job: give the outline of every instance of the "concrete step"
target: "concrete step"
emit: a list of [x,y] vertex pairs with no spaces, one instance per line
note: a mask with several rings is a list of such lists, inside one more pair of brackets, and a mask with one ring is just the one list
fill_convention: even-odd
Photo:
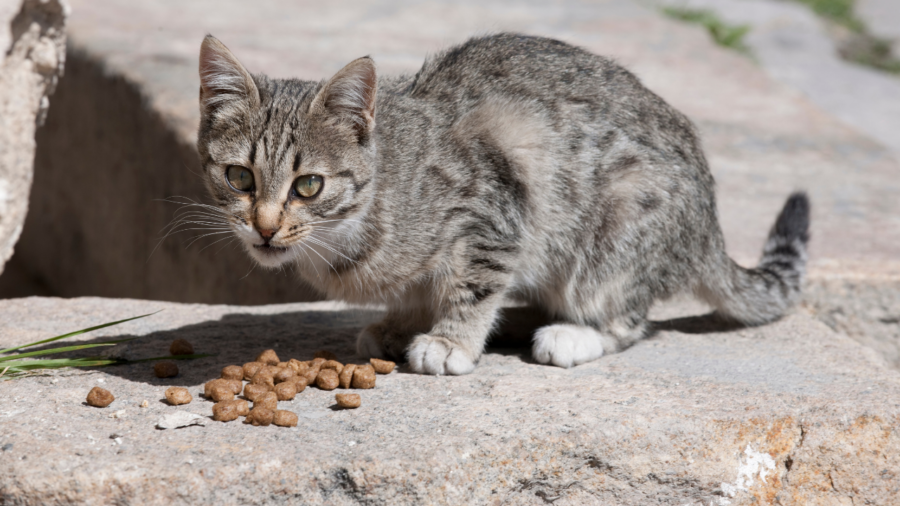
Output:
[[[133,358],[166,355],[172,339],[187,338],[199,353],[216,353],[213,357],[179,362],[180,376],[157,380],[149,363],[51,374],[4,382],[0,422],[0,502],[12,504],[523,504],[721,505],[896,504],[900,467],[900,375],[870,350],[801,314],[766,327],[734,330],[703,317],[690,317],[691,307],[677,304],[662,308],[656,334],[625,351],[568,370],[534,364],[520,335],[528,326],[513,309],[508,315],[516,331],[503,337],[504,348],[490,348],[472,375],[434,378],[400,371],[378,377],[376,389],[361,391],[362,408],[336,411],[333,393],[310,388],[278,406],[299,414],[298,428],[254,427],[236,421],[162,431],[154,427],[160,416],[180,410],[209,417],[212,403],[201,398],[203,381],[216,377],[223,366],[251,361],[262,349],[274,348],[281,358],[308,358],[322,347],[336,353],[342,361],[353,362],[353,338],[362,326],[379,317],[379,311],[342,308],[330,302],[253,307],[191,305],[134,300],[30,298],[0,301],[0,348],[158,309],[157,315],[75,338],[79,343],[138,336],[125,352]],[[194,402],[177,408],[164,403],[163,390],[172,385],[188,387]],[[109,389],[117,399],[105,409],[87,406],[83,400],[94,385]]]

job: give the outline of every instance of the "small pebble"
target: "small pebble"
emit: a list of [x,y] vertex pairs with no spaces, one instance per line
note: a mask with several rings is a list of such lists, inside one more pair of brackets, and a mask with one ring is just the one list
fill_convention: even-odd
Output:
[[144,400],[140,403],[139,407],[141,408],[145,408],[149,407],[149,402],[148,400]]
[[180,338],[173,341],[170,346],[170,354],[174,356],[175,355],[190,355],[194,354],[194,349],[191,343],[184,339]]
[[102,408],[107,406],[115,400],[114,396],[108,390],[98,387],[93,387],[87,396],[86,401],[89,405]]
[[179,371],[177,366],[175,362],[169,361],[159,361],[154,364],[154,370],[156,377],[161,378],[167,378],[177,376]]
[[361,398],[359,394],[351,393],[340,393],[335,395],[336,402],[340,407],[345,408],[351,409],[358,408],[361,404]]

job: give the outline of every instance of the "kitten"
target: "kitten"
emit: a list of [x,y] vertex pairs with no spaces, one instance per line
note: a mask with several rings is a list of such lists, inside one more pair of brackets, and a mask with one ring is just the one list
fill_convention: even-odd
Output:
[[220,41],[207,35],[200,52],[200,123],[198,147],[211,196],[251,257],[265,268],[293,264],[301,277],[331,298],[357,303],[384,303],[386,318],[361,331],[357,351],[364,356],[406,358],[414,371],[433,374],[464,374],[473,371],[505,297],[514,296],[546,311],[560,322],[537,330],[532,349],[536,361],[568,367],[626,348],[645,334],[647,313],[653,302],[680,292],[691,292],[731,319],[753,326],[777,319],[797,301],[805,268],[810,203],[804,193],[792,194],[775,223],[757,269],[742,269],[726,255],[716,212],[714,183],[692,122],[644,87],[635,76],[608,60],[559,41],[515,34],[501,34],[473,39],[427,59],[415,76],[381,77],[368,56],[352,61],[328,81],[277,80],[249,73]]

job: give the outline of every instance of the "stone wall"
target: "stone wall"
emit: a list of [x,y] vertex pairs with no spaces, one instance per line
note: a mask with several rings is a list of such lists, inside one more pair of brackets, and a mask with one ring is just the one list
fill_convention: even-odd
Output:
[[44,121],[49,105],[49,97],[53,92],[65,63],[65,22],[67,14],[66,6],[58,0],[0,0],[0,48],[3,52],[0,61],[0,274],[4,269],[5,262],[11,257],[22,230],[28,208],[28,196],[31,188],[35,150],[35,129]]

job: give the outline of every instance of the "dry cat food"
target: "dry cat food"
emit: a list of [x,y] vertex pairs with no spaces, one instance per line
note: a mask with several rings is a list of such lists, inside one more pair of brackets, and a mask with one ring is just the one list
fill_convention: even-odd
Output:
[[267,392],[260,396],[255,400],[253,405],[255,409],[257,407],[262,407],[273,410],[273,411],[277,409],[278,405],[278,398],[276,392]]
[[226,422],[235,420],[244,413],[249,413],[247,402],[243,400],[235,399],[237,400],[231,400],[219,402],[213,405],[213,420]]
[[339,376],[339,387],[345,389],[350,388],[351,381],[355,370],[358,366],[354,364],[346,364]]
[[178,368],[175,362],[169,361],[158,361],[154,366],[154,372],[157,378],[167,378],[177,376],[178,372]]
[[339,386],[339,380],[338,373],[332,369],[323,369],[318,374],[316,378],[316,386],[321,389],[326,390],[333,390]]
[[375,369],[370,365],[360,365],[355,368],[351,382],[351,388],[358,389],[370,389],[375,387],[376,379]]
[[269,426],[274,420],[275,413],[273,410],[263,407],[254,407],[249,413],[243,422],[257,426]]
[[184,339],[180,338],[173,341],[170,346],[170,354],[174,356],[177,355],[190,355],[194,354],[194,349],[191,343]]
[[276,410],[274,413],[273,422],[275,425],[285,427],[293,427],[297,426],[298,422],[298,416],[294,413],[290,411],[282,410]]
[[359,407],[361,404],[361,398],[359,394],[347,393],[340,393],[335,395],[336,402],[340,407],[345,408],[351,409]]
[[244,379],[244,374],[242,366],[230,365],[223,368],[221,372],[221,379],[237,380],[239,381]]
[[181,405],[190,403],[193,399],[187,388],[180,387],[169,387],[165,392],[165,396],[170,405]]
[[335,360],[328,360],[321,364],[321,369],[331,369],[336,371],[339,375],[343,369],[344,365],[339,362]]
[[114,401],[115,399],[112,393],[105,389],[98,387],[93,387],[87,396],[86,401],[89,405],[96,407],[106,407]]
[[250,381],[252,378],[265,364],[255,361],[244,364],[242,368],[243,372],[243,380]]
[[274,391],[279,401],[284,401],[293,400],[297,393],[297,388],[296,383],[292,382],[283,382],[278,384],[274,387]]
[[[275,351],[270,349],[260,353],[254,361],[246,363],[242,366],[234,365],[225,366],[221,371],[221,377],[204,383],[204,393],[207,398],[214,400],[213,413],[214,420],[229,421],[245,416],[244,422],[256,426],[267,426],[273,424],[286,427],[298,426],[298,417],[295,413],[278,409],[278,401],[291,401],[309,385],[314,385],[323,390],[333,390],[338,387],[367,389],[375,386],[376,374],[388,374],[396,367],[394,362],[372,359],[370,364],[341,364],[332,353],[320,349],[312,360],[304,361],[292,358],[287,361],[280,361]],[[361,404],[360,394],[344,393],[334,397],[341,408],[358,408]],[[174,387],[167,390],[167,397],[174,405],[169,393],[184,390],[190,403],[190,395],[185,388]],[[244,399],[235,399],[242,391]],[[252,410],[247,401],[253,402]]]
[[244,397],[251,401],[255,402],[256,399],[269,392],[271,390],[265,385],[246,384],[243,391]]
[[280,361],[275,351],[271,349],[267,349],[262,352],[257,356],[256,361],[259,362],[270,365],[277,365]]
[[370,363],[374,369],[377,374],[390,374],[394,369],[396,365],[394,362],[375,358],[371,358]]

